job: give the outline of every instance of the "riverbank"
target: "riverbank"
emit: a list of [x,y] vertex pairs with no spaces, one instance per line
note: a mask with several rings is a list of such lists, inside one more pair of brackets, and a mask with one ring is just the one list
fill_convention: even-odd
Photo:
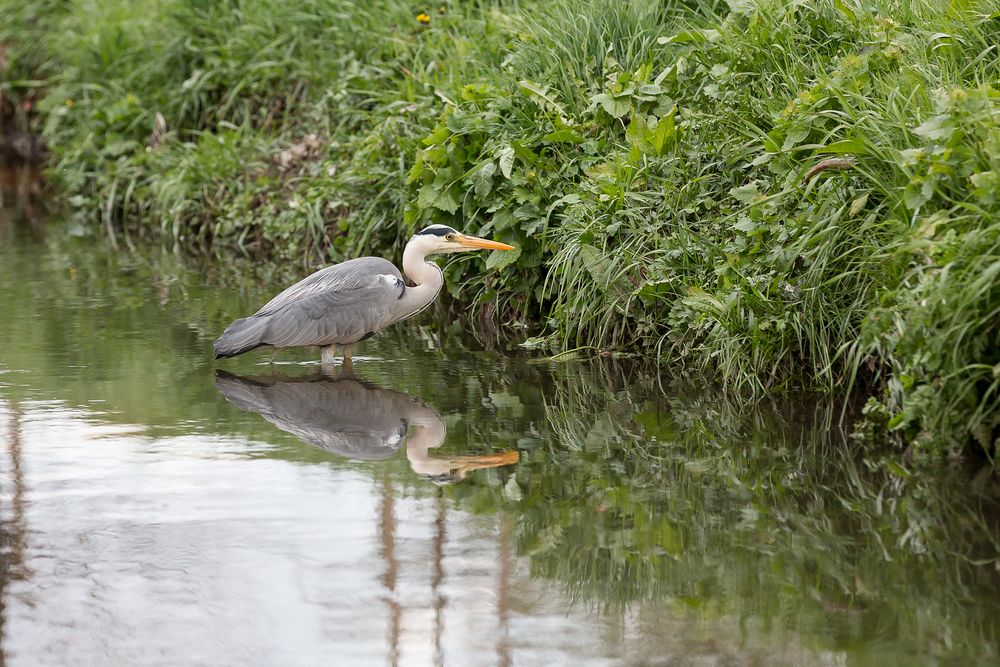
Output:
[[45,87],[33,111],[51,152],[48,175],[83,224],[98,225],[116,241],[161,235],[195,251],[237,252],[306,269],[365,252],[395,256],[413,229],[437,221],[516,244],[521,253],[457,259],[446,266],[447,290],[473,303],[476,318],[495,324],[542,347],[639,351],[752,396],[798,386],[840,391],[863,385],[876,393],[868,411],[874,427],[933,452],[994,451],[1000,427],[1000,100],[999,19],[985,2],[963,9],[885,0],[869,12],[844,1],[807,7],[766,2],[729,5],[565,0],[543,5],[482,2],[415,9],[411,3],[311,0],[293,5],[259,0],[207,7],[184,1],[121,0],[70,5],[0,1],[0,42],[5,43],[3,95],[14,100]]

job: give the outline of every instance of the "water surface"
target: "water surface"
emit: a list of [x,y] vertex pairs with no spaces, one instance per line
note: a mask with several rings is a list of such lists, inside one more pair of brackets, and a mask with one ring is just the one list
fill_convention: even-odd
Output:
[[209,343],[232,318],[251,312],[281,285],[253,262],[199,264],[159,249],[113,250],[71,220],[42,225],[9,207],[0,218],[0,644],[3,665],[779,665],[994,664],[998,659],[998,593],[995,479],[950,464],[925,475],[873,453],[862,455],[839,426],[840,408],[811,400],[783,399],[748,412],[718,395],[610,361],[541,362],[513,352],[488,352],[433,310],[414,324],[387,331],[359,347],[353,375],[320,372],[310,352],[287,352],[269,366],[267,352],[216,364]]

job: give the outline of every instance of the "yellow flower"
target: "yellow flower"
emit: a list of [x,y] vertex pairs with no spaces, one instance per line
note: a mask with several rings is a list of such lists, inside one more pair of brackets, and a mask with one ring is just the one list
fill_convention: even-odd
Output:
[[65,101],[65,105],[68,107],[72,107],[74,103],[74,100],[72,99],[66,99]]
[[422,12],[416,16],[416,20],[423,25],[428,25],[430,22],[430,16],[427,14]]

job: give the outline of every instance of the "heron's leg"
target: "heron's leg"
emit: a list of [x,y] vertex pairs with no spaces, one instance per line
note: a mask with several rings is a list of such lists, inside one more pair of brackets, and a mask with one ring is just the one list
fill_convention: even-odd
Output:
[[343,348],[343,364],[344,370],[348,371],[352,370],[352,345],[345,345]]
[[336,359],[337,345],[331,345],[326,347],[322,348],[321,359],[323,365],[333,365]]
[[273,350],[269,359],[268,364],[268,366],[273,365],[275,359],[279,353],[280,351],[281,353],[282,348],[273,348]]

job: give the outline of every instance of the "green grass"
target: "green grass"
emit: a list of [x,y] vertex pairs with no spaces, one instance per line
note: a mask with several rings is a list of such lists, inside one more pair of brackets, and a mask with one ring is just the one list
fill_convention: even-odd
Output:
[[[694,374],[710,375],[736,394],[752,397],[787,388],[872,389],[869,420],[928,451],[959,453],[972,446],[992,457],[1000,430],[1000,9],[995,2],[711,2],[576,0],[514,3],[485,0],[421,7],[397,0],[203,3],[187,0],[29,3],[0,0],[0,36],[7,63],[0,91],[8,101],[45,91],[34,118],[52,151],[49,173],[81,220],[104,228],[116,242],[161,235],[183,247],[293,262],[297,272],[366,251],[396,257],[412,229],[437,221],[517,244],[520,252],[456,259],[446,266],[448,290],[475,304],[475,315],[519,338],[528,324],[535,346],[639,351]],[[157,112],[166,120],[166,133],[151,142]]]

